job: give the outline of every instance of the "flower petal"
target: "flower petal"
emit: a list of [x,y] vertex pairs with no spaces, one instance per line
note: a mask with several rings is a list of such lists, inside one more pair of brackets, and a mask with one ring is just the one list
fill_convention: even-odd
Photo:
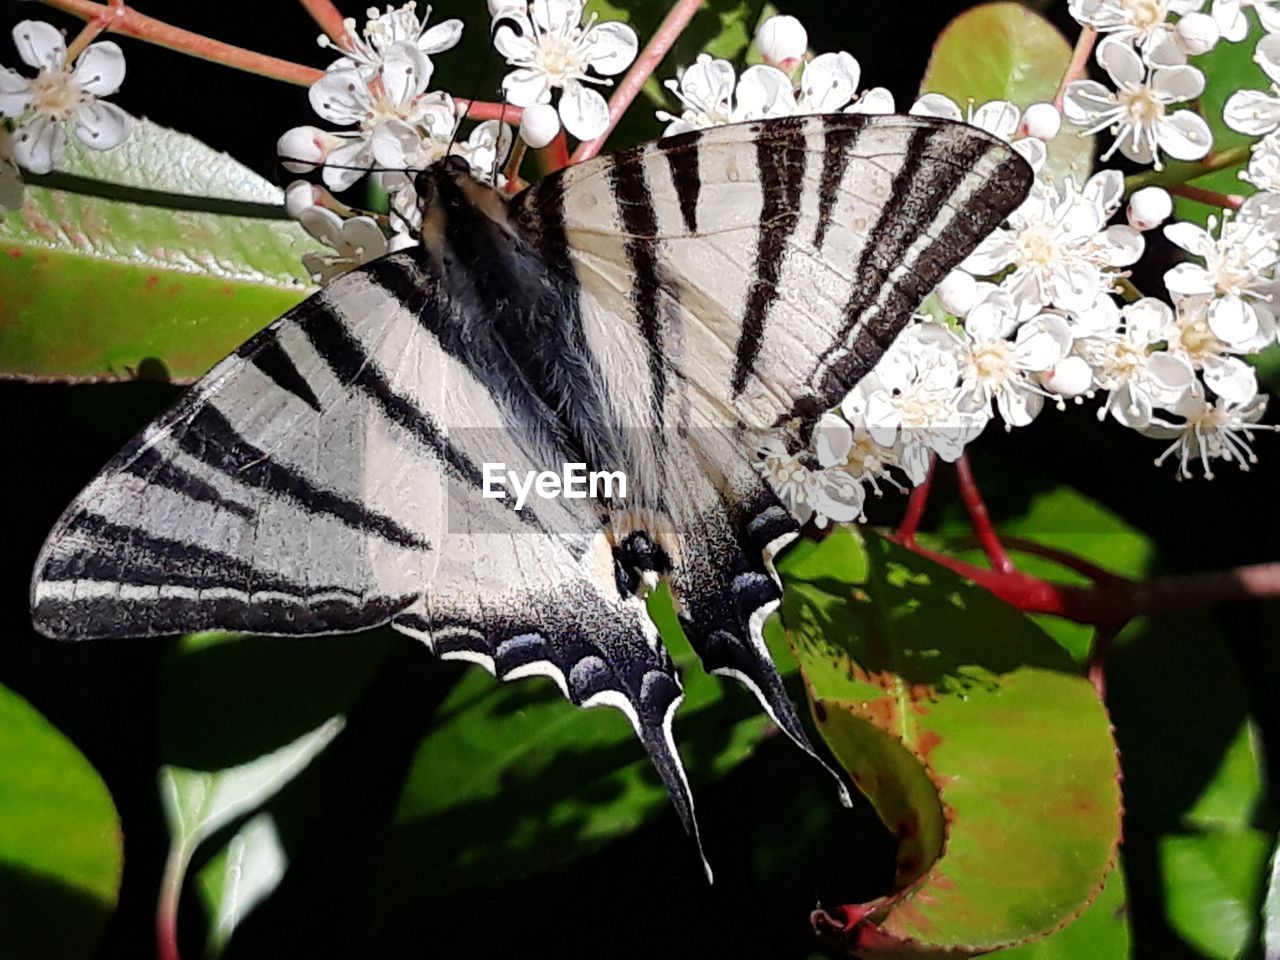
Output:
[[1164,226],[1163,231],[1167,239],[1187,252],[1200,257],[1208,257],[1214,252],[1215,242],[1207,231],[1195,224],[1188,222],[1180,221]]
[[1098,45],[1096,53],[1097,62],[1103,67],[1117,87],[1133,87],[1143,84],[1146,78],[1146,68],[1140,56],[1129,44],[1109,36]]
[[97,150],[108,150],[120,144],[128,135],[131,125],[131,118],[125,111],[113,103],[97,100],[89,100],[74,109],[70,126],[78,140],[87,147]]
[[124,56],[119,46],[110,40],[90,45],[79,57],[71,77],[82,89],[96,97],[108,96],[118,90],[125,76],[126,69]]
[[405,40],[394,44],[384,53],[382,66],[379,73],[386,96],[392,104],[403,106],[426,90],[432,71],[430,60],[415,46]]
[[803,109],[816,113],[835,112],[841,110],[852,98],[857,89],[861,71],[857,60],[844,51],[818,55],[805,66],[800,83]]
[[423,54],[430,55],[442,52],[455,46],[460,41],[464,26],[462,21],[458,19],[451,19],[435,25],[422,33],[418,38],[417,47]]
[[61,159],[65,151],[66,135],[63,124],[43,114],[37,114],[27,123],[18,126],[13,135],[12,146],[13,160],[31,173],[42,174],[50,172]]
[[1258,389],[1257,375],[1253,367],[1236,357],[1211,356],[1204,359],[1203,372],[1205,384],[1219,396],[1233,403],[1247,403],[1257,395]]
[[548,102],[550,94],[550,85],[545,71],[529,68],[520,68],[507,74],[503,81],[503,92],[509,102],[515,106],[526,107],[538,102]]
[[1227,344],[1232,344],[1250,339],[1257,334],[1258,326],[1258,319],[1251,306],[1238,296],[1229,294],[1216,300],[1210,305],[1208,323],[1212,332]]
[[386,237],[373,219],[368,216],[357,216],[342,224],[338,250],[346,258],[358,263],[367,262],[385,254],[388,248]]
[[853,437],[852,428],[844,418],[829,412],[823,414],[813,432],[812,443],[820,465],[825,468],[844,464],[852,447]]
[[1151,84],[1152,91],[1171,102],[1179,102],[1194,99],[1203,93],[1205,86],[1205,74],[1195,66],[1185,65],[1161,68],[1154,71]]
[[996,396],[996,405],[1001,417],[1011,427],[1022,427],[1030,424],[1043,408],[1043,396],[1024,388],[1022,389],[1006,389]]
[[565,84],[559,107],[560,115],[567,132],[579,140],[586,141],[600,136],[607,130],[609,123],[608,107],[602,95],[595,90],[572,79]]
[[1141,344],[1147,345],[1163,340],[1170,339],[1175,333],[1173,311],[1165,302],[1152,297],[1144,297],[1125,307],[1122,312],[1126,330],[1131,338]]
[[0,116],[15,118],[20,117],[31,103],[33,97],[28,80],[16,72],[6,68],[0,67]]
[[1199,159],[1207,155],[1212,146],[1213,140],[1212,133],[1206,121],[1192,110],[1181,110],[1167,115],[1156,123],[1157,140],[1161,149],[1175,159],[1186,161]]
[[611,76],[619,74],[626,70],[635,59],[638,52],[638,39],[634,30],[626,24],[618,21],[610,21],[598,24],[585,34],[581,42],[585,60],[594,71],[603,76]]
[[1213,279],[1205,268],[1197,264],[1181,263],[1164,273],[1164,282],[1171,294],[1188,296],[1209,295],[1214,294],[1215,286]]
[[1114,93],[1099,82],[1088,80],[1070,82],[1064,96],[1062,112],[1068,121],[1078,126],[1092,126],[1100,113],[1117,106],[1117,102]]
[[322,118],[341,125],[349,125],[361,122],[368,115],[371,104],[370,94],[365,80],[356,68],[328,72],[309,88],[309,99],[312,107]]
[[970,123],[1006,141],[1010,141],[1016,132],[1021,119],[1021,112],[1012,102],[997,100],[983,104],[975,111]]
[[13,38],[20,57],[29,66],[39,69],[60,70],[65,61],[66,47],[62,33],[50,24],[40,21],[24,20],[13,28]]
[[1034,372],[1041,372],[1050,370],[1066,357],[1072,345],[1072,336],[1070,325],[1063,317],[1053,314],[1042,314],[1020,327],[1016,337],[1014,354],[1020,368]]
[[1271,132],[1280,126],[1280,99],[1258,90],[1246,89],[1233,93],[1226,102],[1223,109],[1223,121],[1233,130],[1253,136],[1263,135]]
[[354,136],[349,143],[332,150],[326,160],[322,173],[322,178],[327,186],[334,191],[341,191],[349,188],[363,176],[373,159],[369,141],[359,136]]
[[893,95],[888,89],[881,87],[872,87],[863,92],[851,105],[845,108],[844,113],[849,114],[878,115],[887,115],[896,112],[896,107]]
[[737,120],[761,119],[767,117],[793,115],[797,107],[790,79],[778,68],[767,65],[755,65],[744,71],[738,83],[736,92],[737,106],[733,117]]
[[935,117],[957,121],[963,120],[963,114],[960,108],[955,102],[945,95],[936,93],[927,93],[918,98],[912,105],[909,111],[911,115]]
[[1212,15],[1219,27],[1223,39],[1234,43],[1242,40],[1247,36],[1249,29],[1248,22],[1244,15],[1239,0],[1214,0],[1212,8]]

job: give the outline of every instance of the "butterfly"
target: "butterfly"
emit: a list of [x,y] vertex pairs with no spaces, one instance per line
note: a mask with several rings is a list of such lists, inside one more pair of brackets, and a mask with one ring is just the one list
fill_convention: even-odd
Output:
[[[38,556],[30,597],[36,629],[57,639],[163,635],[213,629],[284,635],[350,632],[386,625],[420,640],[441,658],[475,662],[504,680],[548,676],[575,705],[617,707],[635,728],[688,831],[697,837],[692,798],[673,736],[682,683],[646,609],[646,594],[666,581],[684,629],[706,669],[745,684],[780,729],[816,758],[763,641],[763,626],[782,596],[773,561],[801,528],[754,466],[754,445],[766,434],[803,445],[818,419],[870,371],[931,289],[1021,202],[1031,186],[1032,170],[1006,143],[965,124],[908,116],[818,115],[769,119],[685,133],[564,168],[509,198],[472,178],[464,161],[448,157],[417,175],[422,243],[347,273],[281,317],[220,363],[118,454],[64,512]],[[625,475],[627,489],[593,497],[497,497],[489,468],[525,475],[568,464]]]

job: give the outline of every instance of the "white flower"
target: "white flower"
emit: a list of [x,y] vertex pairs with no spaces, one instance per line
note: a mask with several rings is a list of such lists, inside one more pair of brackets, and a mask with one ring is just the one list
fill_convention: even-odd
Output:
[[351,269],[388,253],[387,240],[373,219],[364,215],[344,220],[332,211],[322,207],[312,206],[302,211],[299,221],[311,236],[332,249],[333,254],[307,253],[302,258],[304,267],[315,281],[323,285]]
[[534,104],[523,109],[519,130],[521,139],[530,147],[537,149],[547,146],[558,134],[561,128],[558,112],[550,104]]
[[1079,398],[1091,392],[1096,387],[1092,368],[1084,357],[1073,354],[1064,358],[1051,369],[1040,374],[1038,379],[1045,388],[1061,400]]
[[980,433],[990,413],[960,410],[960,354],[958,338],[945,326],[927,321],[907,328],[882,357],[871,374],[867,375],[843,401],[840,408],[846,419],[865,424],[872,440],[880,446],[898,450],[899,464],[912,482],[919,485],[927,474],[931,450],[949,462],[958,458],[966,445]]
[[365,67],[339,61],[309,89],[312,107],[323,118],[339,125],[359,127],[357,132],[338,134],[346,142],[329,152],[323,174],[326,185],[335,190],[346,189],[358,180],[374,160],[372,141],[380,126],[395,122],[410,128],[429,127],[439,122],[440,105],[448,95],[425,93],[433,71],[431,61],[413,44],[401,41],[386,50],[380,67],[372,77]]
[[1229,355],[1230,348],[1213,333],[1209,325],[1209,314],[1212,298],[1202,297],[1179,297],[1175,299],[1175,311],[1168,313],[1168,325],[1163,335],[1168,353],[1185,358],[1194,368],[1201,371],[1205,384],[1219,396],[1236,403],[1247,403],[1259,391],[1255,369],[1237,357]]
[[1025,110],[1019,132],[1023,135],[1047,142],[1055,138],[1060,130],[1062,117],[1060,111],[1051,103],[1043,102],[1031,103]]
[[362,33],[357,31],[355,18],[344,19],[345,35],[337,44],[323,34],[318,40],[320,47],[337,49],[344,57],[330,66],[329,70],[359,67],[370,80],[379,74],[392,50],[399,44],[408,44],[425,56],[445,51],[457,45],[463,31],[463,21],[456,19],[448,20],[428,29],[426,25],[431,12],[429,5],[421,19],[416,14],[416,2],[408,2],[398,9],[387,6],[384,13],[378,14],[375,7],[368,10],[369,18]]
[[1069,11],[1076,20],[1116,39],[1133,45],[1153,62],[1167,63],[1171,54],[1174,26],[1168,19],[1171,14],[1184,17],[1199,10],[1205,0],[1070,0]]
[[1008,218],[1008,224],[989,235],[960,266],[975,276],[993,276],[1012,267],[1001,285],[1010,292],[1022,318],[1029,318],[1047,305],[1079,313],[1092,309],[1110,286],[1118,269],[1138,261],[1145,245],[1140,233],[1127,226],[1106,224],[1119,205],[1123,191],[1123,178],[1117,170],[1104,170],[1094,175],[1080,191],[1069,181],[1060,187],[1037,179],[1026,201]]
[[1120,329],[1104,336],[1093,336],[1078,343],[1077,348],[1093,369],[1098,386],[1111,392],[1097,414],[1101,420],[1109,413],[1126,426],[1141,428],[1150,423],[1155,407],[1173,408],[1198,386],[1191,364],[1183,357],[1154,348],[1166,336],[1170,321],[1168,305],[1153,298],[1144,298],[1122,309]]
[[991,101],[975,109],[971,103],[965,112],[951,99],[942,94],[930,93],[921,96],[911,107],[910,113],[914,115],[931,116],[960,121],[982,129],[1007,142],[1028,161],[1037,174],[1046,160],[1046,148],[1044,142],[1036,137],[1026,136],[1016,139],[1021,127],[1022,114],[1018,107],[1007,101]]
[[600,79],[622,73],[634,60],[638,50],[636,33],[622,22],[597,23],[594,14],[584,27],[582,23],[584,0],[533,0],[527,11],[515,7],[503,9],[494,38],[495,47],[515,69],[503,79],[503,89],[510,102],[519,107],[551,102],[552,90],[560,89],[559,114],[566,130],[580,140],[590,140],[603,134],[609,125],[608,108],[603,96],[586,84],[606,84],[612,81]]
[[97,150],[108,150],[118,145],[129,135],[130,117],[116,105],[99,100],[117,91],[125,75],[125,61],[119,46],[110,40],[90,45],[77,58],[73,67],[66,63],[67,51],[61,32],[48,23],[27,20],[13,28],[14,41],[22,61],[39,72],[32,79],[0,66],[0,115],[17,121],[13,131],[12,160],[35,174],[48,173],[64,156],[68,128],[84,146]]
[[1166,286],[1175,295],[1212,297],[1208,318],[1209,326],[1217,337],[1232,345],[1252,344],[1262,333],[1267,341],[1274,335],[1274,318],[1268,306],[1270,275],[1280,257],[1280,246],[1275,235],[1263,224],[1237,218],[1224,219],[1216,237],[1211,232],[1217,225],[1211,217],[1208,231],[1185,221],[1164,227],[1165,236],[1187,252],[1204,260],[1204,264],[1182,263],[1167,271],[1164,277]]
[[1197,56],[1209,52],[1221,39],[1220,27],[1212,17],[1202,13],[1195,12],[1184,15],[1174,27],[1174,39],[1179,49],[1188,55]]
[[793,16],[775,15],[762,22],[757,30],[756,47],[766,62],[789,73],[806,54],[808,47],[808,35],[800,21]]
[[1212,134],[1206,122],[1192,110],[1168,111],[1171,105],[1198,97],[1204,90],[1204,73],[1189,65],[1154,67],[1149,71],[1138,54],[1124,43],[1108,39],[1099,44],[1096,57],[1118,89],[1114,92],[1094,80],[1079,80],[1068,85],[1062,110],[1069,121],[1084,128],[1082,136],[1110,128],[1117,138],[1101,158],[1105,162],[1117,149],[1129,159],[1161,169],[1161,152],[1179,160],[1196,160],[1206,155],[1212,145]]
[[1223,38],[1233,42],[1244,40],[1250,30],[1244,12],[1246,8],[1252,7],[1257,15],[1262,26],[1269,33],[1280,31],[1280,10],[1275,7],[1276,0],[1213,0],[1211,12],[1220,29]]
[[1258,460],[1251,446],[1256,430],[1275,431],[1278,427],[1256,423],[1265,413],[1268,397],[1260,395],[1242,404],[1219,398],[1211,403],[1201,395],[1189,395],[1169,411],[1182,418],[1182,422],[1177,423],[1158,417],[1140,431],[1148,437],[1175,440],[1154,462],[1158,467],[1176,453],[1179,462],[1178,479],[1191,479],[1190,463],[1199,460],[1206,479],[1213,479],[1212,461],[1218,459],[1234,463],[1245,472]]
[[873,439],[864,421],[859,417],[851,423],[842,416],[829,412],[823,416],[815,428],[812,443],[820,466],[825,470],[841,470],[873,489],[877,496],[881,495],[880,482],[884,482],[901,489],[901,485],[890,474],[890,468],[898,466],[898,454],[895,448],[882,446]]
[[1019,324],[1015,307],[1003,292],[997,290],[971,309],[965,318],[961,351],[961,403],[969,410],[988,412],[993,400],[1007,428],[1028,425],[1042,409],[1045,394],[1032,375],[1051,371],[1071,350],[1073,338],[1068,322],[1056,314],[1042,314],[1025,323]]
[[663,135],[668,136],[686,131],[742,121],[803,114],[844,112],[870,114],[893,113],[894,107],[892,95],[882,88],[873,88],[857,95],[861,69],[856,59],[846,52],[821,54],[806,64],[796,87],[786,73],[776,67],[762,64],[747,68],[739,79],[729,61],[714,60],[704,53],[681,74],[678,82],[668,80],[665,85],[680,101],[684,109],[678,117],[664,111],[657,112],[658,118],[668,124]]
[[1157,186],[1148,186],[1135,191],[1131,196],[1126,211],[1126,218],[1130,226],[1139,231],[1148,231],[1160,225],[1172,215],[1173,209],[1172,197],[1166,190]]

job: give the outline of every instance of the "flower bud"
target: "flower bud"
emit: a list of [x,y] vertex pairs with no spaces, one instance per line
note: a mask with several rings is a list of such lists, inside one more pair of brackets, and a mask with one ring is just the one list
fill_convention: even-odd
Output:
[[1185,53],[1193,56],[1209,52],[1220,40],[1220,33],[1217,23],[1213,17],[1204,13],[1194,12],[1183,15],[1175,25],[1174,34],[1176,44]]
[[1155,228],[1169,218],[1173,210],[1172,198],[1166,190],[1157,186],[1150,186],[1139,189],[1130,198],[1126,213],[1128,222],[1136,230],[1147,231]]
[[299,126],[286,131],[277,141],[277,153],[283,167],[293,173],[309,173],[322,164],[335,145],[335,138],[327,132],[313,126]]
[[1061,113],[1050,103],[1042,102],[1029,105],[1024,112],[1021,125],[1021,132],[1028,136],[1044,141],[1052,140],[1057,134],[1061,126]]
[[317,187],[306,181],[298,180],[289,184],[285,189],[284,204],[286,211],[291,218],[298,219],[305,210],[317,204]]
[[560,121],[556,108],[548,104],[533,104],[524,108],[519,130],[520,136],[531,148],[538,149],[546,146],[556,137],[560,130]]
[[1039,375],[1040,382],[1047,390],[1065,398],[1079,397],[1089,391],[1093,385],[1093,373],[1091,367],[1082,357],[1072,355],[1064,358],[1048,371]]
[[808,48],[807,32],[799,20],[792,16],[784,15],[776,15],[765,20],[759,27],[756,38],[756,46],[765,61],[788,72],[803,58]]
[[936,288],[938,299],[944,310],[957,317],[964,317],[974,305],[978,298],[977,283],[971,275],[961,270],[954,270],[941,281]]

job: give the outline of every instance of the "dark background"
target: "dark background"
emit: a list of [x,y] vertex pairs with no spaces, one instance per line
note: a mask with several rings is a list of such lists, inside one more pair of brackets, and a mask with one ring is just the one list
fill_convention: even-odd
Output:
[[[434,896],[386,919],[369,901],[367,875],[407,761],[429,720],[429,706],[460,673],[402,638],[370,694],[354,711],[338,757],[327,753],[308,774],[326,791],[315,817],[331,840],[295,855],[281,892],[252,917],[231,956],[771,956],[803,956],[813,948],[806,917],[815,904],[867,899],[887,889],[893,848],[864,805],[850,815],[836,812],[828,787],[796,751],[773,740],[730,776],[699,793],[700,818],[718,882],[708,888],[671,813],[603,851],[537,877]],[[119,909],[108,930],[101,956],[134,960],[153,951],[152,917],[166,843],[154,776],[160,759],[157,679],[169,642],[117,642],[62,646],[34,635],[27,619],[26,587],[36,550],[61,510],[120,445],[180,392],[160,382],[78,387],[0,383],[5,519],[2,533],[7,573],[0,585],[0,680],[26,697],[77,744],[106,780],[123,819],[126,863]],[[1127,870],[1136,956],[1165,957],[1187,953],[1164,924],[1154,845],[1216,767],[1222,746],[1246,710],[1255,712],[1269,744],[1280,734],[1275,696],[1275,608],[1258,605],[1219,610],[1213,615],[1227,640],[1152,632],[1119,651],[1111,676],[1112,704],[1127,768]],[[993,428],[973,450],[974,465],[997,518],[1020,515],[1033,493],[1068,484],[1101,502],[1153,537],[1165,572],[1191,572],[1277,558],[1280,553],[1280,520],[1276,505],[1280,439],[1264,434],[1256,444],[1263,462],[1248,476],[1223,466],[1218,481],[1175,482],[1172,471],[1151,466],[1161,446],[1074,407],[1009,435]],[[304,89],[230,70],[123,38],[129,72],[116,101],[132,112],[193,134],[275,180],[290,179],[275,167],[274,141],[288,127],[313,121]],[[862,62],[864,85],[888,85],[903,106],[911,100],[935,35],[966,2],[836,3],[795,0],[786,10],[803,18],[815,49],[848,49]],[[140,3],[141,11],[230,42],[320,67],[330,58],[314,44],[317,29],[298,5],[282,0]],[[467,13],[470,45],[436,58],[436,87],[493,100],[503,65],[474,46],[483,36],[484,2],[440,0],[434,19]],[[0,28],[27,17],[47,19],[75,33],[77,22],[35,3],[0,4]],[[186,955],[199,955],[202,917],[190,901],[182,913]],[[951,476],[944,470],[926,525],[955,510]],[[356,757],[364,760],[358,783],[324,775]],[[888,497],[877,519],[894,522],[902,500]],[[643,41],[652,30],[653,16],[643,12],[638,23]],[[364,4],[347,3],[343,11],[362,18]],[[0,63],[17,63],[6,41]]]

